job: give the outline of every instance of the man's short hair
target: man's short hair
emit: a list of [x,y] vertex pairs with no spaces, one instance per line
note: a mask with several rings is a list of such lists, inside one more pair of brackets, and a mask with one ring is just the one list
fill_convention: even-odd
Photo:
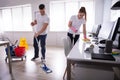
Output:
[[39,7],[39,9],[44,9],[45,7],[45,5],[44,4],[40,4]]

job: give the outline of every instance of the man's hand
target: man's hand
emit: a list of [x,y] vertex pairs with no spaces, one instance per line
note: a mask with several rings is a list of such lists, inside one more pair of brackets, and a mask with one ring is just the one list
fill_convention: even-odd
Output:
[[34,26],[35,25],[34,22],[31,22],[31,26]]
[[31,22],[31,26],[33,26],[37,24],[37,21],[35,19],[34,22]]
[[35,32],[34,37],[37,38],[39,34],[37,32],[36,34]]

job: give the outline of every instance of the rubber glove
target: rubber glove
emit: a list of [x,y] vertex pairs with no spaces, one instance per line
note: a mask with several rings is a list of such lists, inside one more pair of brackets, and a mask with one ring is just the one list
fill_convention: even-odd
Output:
[[70,27],[71,30],[76,33],[77,31],[75,27]]

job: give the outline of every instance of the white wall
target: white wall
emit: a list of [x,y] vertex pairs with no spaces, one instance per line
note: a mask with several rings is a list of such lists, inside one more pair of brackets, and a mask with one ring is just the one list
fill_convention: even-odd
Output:
[[104,4],[104,0],[95,0],[95,24],[102,24],[103,20],[103,16]]
[[[31,4],[32,6],[32,13],[35,13],[33,12],[38,10],[38,6],[39,4],[44,3],[46,6],[46,12],[48,15],[49,17],[49,2],[54,0],[0,0],[0,7],[17,6],[16,5]],[[59,46],[63,45],[62,40],[62,38],[66,36],[67,35],[66,32],[49,32],[48,34],[47,41],[47,45],[53,45],[57,46],[55,45]],[[104,5],[104,0],[95,0],[95,24],[101,24],[103,21],[103,15]],[[33,34],[32,32],[6,32],[5,35],[9,37],[12,41],[19,40],[20,37],[26,37],[29,44],[30,44],[34,43],[32,42]],[[109,1],[110,0],[105,0],[105,1]],[[34,14],[33,15],[34,17]]]
[[31,32],[5,32],[4,35],[4,37],[8,37],[11,41],[12,42],[14,43],[16,40],[19,40],[20,42],[20,38],[26,38],[28,43],[28,44],[32,45],[33,41],[32,42],[33,38],[32,40],[33,36],[33,33]]
[[112,0],[104,0],[104,10],[103,14],[104,12],[103,18],[103,22],[109,22],[110,20],[111,13],[110,15],[111,12]]

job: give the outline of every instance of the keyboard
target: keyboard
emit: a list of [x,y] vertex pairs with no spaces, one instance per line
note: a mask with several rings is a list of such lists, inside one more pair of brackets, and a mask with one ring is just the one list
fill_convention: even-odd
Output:
[[115,61],[115,58],[111,55],[113,54],[100,54],[94,53],[91,55],[92,59],[96,59],[105,60],[110,60]]

